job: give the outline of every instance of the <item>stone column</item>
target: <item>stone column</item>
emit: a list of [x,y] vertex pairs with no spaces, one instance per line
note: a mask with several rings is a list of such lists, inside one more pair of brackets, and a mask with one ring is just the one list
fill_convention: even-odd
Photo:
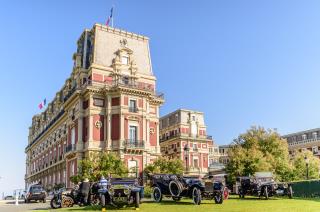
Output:
[[110,149],[112,148],[111,133],[111,97],[108,95],[106,99],[107,99],[106,116],[106,121],[107,119],[106,124],[107,130],[105,131],[107,131],[106,135],[107,143],[107,148]]

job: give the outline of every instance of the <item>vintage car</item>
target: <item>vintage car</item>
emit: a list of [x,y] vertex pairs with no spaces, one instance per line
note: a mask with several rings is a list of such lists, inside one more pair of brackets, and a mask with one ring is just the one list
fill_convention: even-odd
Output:
[[163,196],[171,197],[175,201],[179,201],[183,197],[187,197],[192,199],[194,204],[199,205],[201,204],[201,192],[204,191],[204,186],[202,181],[196,178],[187,177],[183,177],[179,175],[171,174],[155,174],[151,176],[151,182],[153,189],[153,194],[152,192],[153,199],[157,202],[161,202]]
[[[51,208],[55,209],[60,208],[72,207],[76,204],[82,206],[84,203],[84,198],[80,193],[79,189],[79,185],[75,185],[73,189],[69,190],[67,190],[64,188],[54,191],[53,198],[51,199],[50,204]],[[98,192],[97,183],[92,183],[90,186],[90,190],[88,195],[87,204],[90,205],[98,205],[100,202],[100,197]]]
[[196,205],[201,204],[201,198],[208,199],[214,199],[215,203],[220,204],[222,203],[224,199],[223,195],[225,190],[225,186],[219,181],[215,181],[209,177],[202,180],[197,177],[193,177],[183,176],[172,174],[156,174],[152,176],[153,197],[156,202],[160,202],[163,196],[171,197],[175,201],[179,201],[182,197],[186,197],[191,198]]
[[292,199],[293,194],[292,185],[289,183],[276,183],[272,177],[272,173],[266,172],[260,172],[255,174],[255,176],[251,177],[238,177],[237,180],[237,184],[236,182],[238,193],[240,198],[244,198],[247,195],[253,196],[257,196],[260,198],[264,197],[266,199],[273,196],[287,196]]
[[205,189],[202,193],[202,197],[208,199],[213,199],[216,201],[214,202],[220,204],[224,201],[222,200],[227,200],[229,197],[229,190],[225,184],[226,184],[225,179],[225,175],[210,175],[205,177],[201,179],[203,180],[205,185]]
[[144,193],[144,188],[143,186],[139,186],[138,181],[137,179],[133,178],[110,178],[108,181],[108,185],[99,189],[100,196],[100,200],[101,204],[103,207],[107,204],[117,207],[121,207],[125,205],[133,205],[137,208],[139,208],[139,206],[143,197]]

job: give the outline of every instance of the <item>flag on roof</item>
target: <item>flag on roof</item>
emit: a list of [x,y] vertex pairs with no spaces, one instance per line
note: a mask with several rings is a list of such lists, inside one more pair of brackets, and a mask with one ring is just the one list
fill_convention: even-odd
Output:
[[110,21],[113,17],[113,8],[112,6],[110,15],[107,20],[106,25],[109,26],[109,23]]
[[38,106],[40,110],[46,105],[46,97]]

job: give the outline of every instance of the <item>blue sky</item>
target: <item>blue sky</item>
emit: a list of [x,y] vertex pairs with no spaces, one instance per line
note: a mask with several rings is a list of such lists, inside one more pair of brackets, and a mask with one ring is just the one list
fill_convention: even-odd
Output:
[[161,114],[165,114],[179,108],[195,109],[204,112],[209,134],[213,135],[218,144],[226,144],[253,125],[261,125],[268,128],[277,128],[281,134],[319,127],[320,113],[319,85],[320,69],[320,1],[271,0],[265,1],[245,0],[171,1],[167,0],[157,1],[106,1],[61,1],[18,1],[0,1],[0,34],[1,46],[0,50],[1,94],[0,114],[2,119],[0,123],[0,162],[0,195],[4,192],[9,193],[15,188],[22,188],[24,184],[25,162],[24,148],[27,144],[28,129],[33,115],[39,112],[37,106],[44,97],[51,101],[55,94],[62,86],[72,69],[72,55],[76,49],[76,41],[84,28],[91,28],[94,23],[104,23],[108,15],[112,4],[114,4],[115,26],[130,31],[150,36],[151,53],[154,72],[158,79],[158,90],[165,93],[166,102],[161,109]]

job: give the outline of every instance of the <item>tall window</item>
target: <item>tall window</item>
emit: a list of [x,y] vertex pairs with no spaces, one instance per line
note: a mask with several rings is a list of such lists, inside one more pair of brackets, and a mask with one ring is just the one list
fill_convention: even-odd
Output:
[[72,145],[75,144],[75,130],[74,126],[71,130],[71,143]]
[[74,161],[71,161],[70,170],[71,168],[70,172],[70,176],[73,176],[74,175],[75,165]]
[[130,100],[129,103],[129,111],[132,112],[136,112],[136,100]]
[[128,65],[129,60],[128,56],[122,56],[121,59],[121,63],[124,65]]
[[194,158],[193,163],[194,167],[197,168],[199,167],[198,160],[198,158]]
[[130,100],[129,105],[130,108],[136,108],[136,100]]
[[131,142],[135,142],[137,139],[137,126],[130,126],[129,131],[129,138]]

